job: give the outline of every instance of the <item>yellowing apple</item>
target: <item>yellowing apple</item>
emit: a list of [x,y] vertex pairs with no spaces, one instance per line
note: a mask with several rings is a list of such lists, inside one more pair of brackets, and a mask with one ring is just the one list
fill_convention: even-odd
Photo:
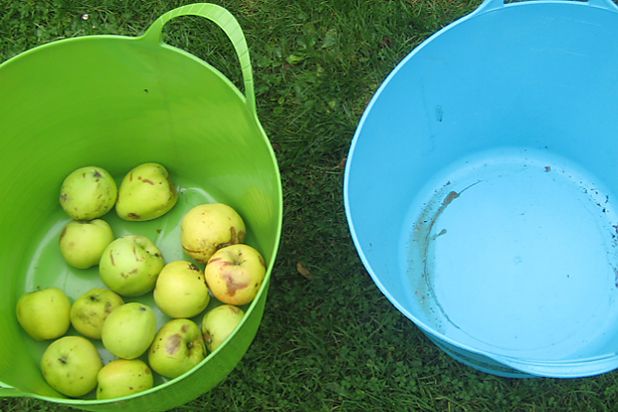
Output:
[[51,387],[63,394],[72,397],[82,396],[93,390],[97,384],[97,375],[102,366],[101,358],[95,346],[88,339],[78,336],[65,336],[51,343],[45,351],[41,360],[41,369],[44,378]]
[[94,166],[89,166],[77,169],[68,175],[64,180],[61,186],[59,199],[62,207],[69,216],[76,220],[91,220],[102,216],[112,209],[117,197],[117,189],[115,181],[112,177],[105,169]]
[[214,351],[230,336],[244,317],[244,312],[238,307],[231,305],[221,305],[212,309],[203,316],[202,323],[202,332],[204,341],[209,351]]
[[219,203],[205,204],[199,205],[191,209],[183,218],[181,225],[181,241],[184,251],[199,262],[206,263],[211,256],[219,249],[226,246],[243,242],[246,231],[244,222],[238,213],[231,207],[227,205]]
[[58,338],[66,333],[70,325],[70,314],[71,304],[69,299],[63,291],[57,288],[48,288],[42,290],[31,292],[23,295],[18,301],[16,307],[16,314],[18,322],[27,333],[33,338],[37,340],[45,340]]
[[93,288],[80,297],[73,303],[70,313],[71,323],[78,332],[87,337],[94,339],[100,339],[104,321],[111,312],[120,306],[124,304],[123,299],[111,290],[99,288]]
[[97,399],[110,399],[125,396],[144,391],[153,387],[153,375],[148,365],[141,360],[137,359],[130,360],[120,359],[112,361],[103,367],[99,372],[97,377],[98,385],[96,393]]
[[167,264],[161,271],[158,277],[154,291],[154,299],[156,304],[164,313],[173,318],[189,318],[199,314],[205,309],[209,302],[210,298],[209,292],[205,282],[204,276],[200,269],[192,263],[185,261],[175,261]]
[[149,363],[153,370],[159,374],[168,378],[174,378],[181,375],[191,369],[203,360],[206,353],[199,327],[193,321],[186,319],[174,319],[165,324],[157,334],[149,351],[148,358]]
[[152,290],[155,285],[157,277],[164,265],[164,260],[160,251],[152,241],[144,236],[136,235],[128,235],[115,240],[107,246],[103,253],[99,265],[100,276],[104,283],[112,290],[121,295],[130,297],[142,295]]
[[79,269],[86,269],[98,264],[105,248],[113,241],[114,237],[112,230],[108,223],[100,219],[96,219],[91,221],[72,221],[67,224],[61,233],[60,238],[60,251],[65,260],[69,265]]
[[153,311],[149,306],[135,302],[131,302],[123,305],[111,312],[106,319],[103,325],[101,336],[103,346],[110,352],[119,358],[128,359],[135,359],[142,355],[149,347],[156,333],[156,317]]
[[136,221],[142,221],[154,219],[161,216],[169,211],[176,204],[177,198],[177,190],[169,175],[165,167],[157,163],[146,163],[138,166],[131,170],[123,179],[120,186],[116,208],[118,216],[125,220]]
[[234,305],[243,305],[252,301],[256,295],[261,285],[265,275],[266,267],[264,260],[258,251],[250,246],[242,244],[238,244],[219,249],[209,260],[205,269],[205,276],[208,287],[216,298],[221,302]]

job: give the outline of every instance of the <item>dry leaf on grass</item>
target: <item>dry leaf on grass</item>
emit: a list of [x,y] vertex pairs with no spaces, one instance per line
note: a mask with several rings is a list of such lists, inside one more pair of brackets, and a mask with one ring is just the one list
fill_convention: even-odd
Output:
[[304,266],[302,262],[298,261],[296,265],[296,269],[298,273],[302,276],[307,279],[312,279],[312,275],[309,269],[308,269]]

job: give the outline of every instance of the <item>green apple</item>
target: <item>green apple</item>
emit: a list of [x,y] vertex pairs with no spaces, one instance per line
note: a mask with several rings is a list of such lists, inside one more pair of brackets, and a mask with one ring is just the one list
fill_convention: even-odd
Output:
[[82,396],[95,389],[97,382],[97,374],[103,365],[99,354],[95,346],[88,339],[78,336],[65,336],[51,343],[45,351],[41,360],[41,369],[44,378],[51,387],[63,394],[72,397]]
[[181,225],[181,241],[184,251],[193,258],[202,263],[206,263],[211,256],[220,248],[233,244],[243,243],[246,231],[244,222],[238,213],[230,206],[220,203],[198,205],[191,209],[183,218]]
[[110,243],[104,251],[99,264],[99,271],[102,280],[110,289],[123,296],[133,297],[145,294],[153,289],[158,275],[165,263],[161,252],[151,240],[143,236],[137,235],[129,235],[117,239]]
[[80,334],[93,339],[100,339],[102,327],[105,320],[112,311],[124,304],[123,299],[111,290],[99,288],[93,288],[80,297],[73,303],[70,313],[71,324]]
[[135,359],[142,355],[148,348],[152,342],[156,332],[156,317],[153,310],[149,306],[135,302],[130,302],[119,307],[110,313],[103,324],[101,335],[103,346],[114,355],[120,358],[127,359]]
[[244,312],[236,306],[224,304],[214,308],[205,314],[202,320],[202,332],[204,341],[208,350],[212,352],[220,346],[232,333],[244,317]]
[[60,251],[65,260],[69,265],[79,269],[86,269],[98,264],[105,248],[113,241],[114,237],[112,230],[109,224],[103,220],[99,219],[89,221],[72,221],[67,224],[61,233],[60,238]]
[[171,179],[169,174],[165,167],[157,163],[146,163],[138,166],[131,170],[123,179],[119,189],[118,200],[116,206],[116,211],[119,217],[126,220],[135,221],[140,221],[151,220],[161,216],[173,208],[177,201],[177,191],[175,186]]
[[205,268],[205,276],[208,287],[215,297],[222,302],[235,305],[243,305],[252,301],[257,293],[265,276],[266,266],[262,257],[258,251],[250,246],[242,244],[238,244],[225,247],[217,251],[209,260]]
[[125,396],[144,391],[153,387],[153,375],[148,365],[141,360],[137,359],[130,360],[118,359],[112,361],[103,367],[99,372],[97,377],[98,383],[96,394],[97,399],[110,399]]
[[203,340],[198,325],[188,319],[174,319],[165,324],[158,332],[150,349],[148,355],[148,360],[150,365],[154,371],[163,376],[169,378],[174,378],[181,375],[191,369],[203,360],[206,354]]
[[204,276],[200,269],[194,264],[187,261],[175,261],[167,264],[161,271],[158,277],[154,291],[154,300],[158,307],[167,315],[173,318],[189,318],[197,315],[205,309],[210,300],[209,292],[205,282]]
[[105,169],[94,166],[90,166],[77,169],[68,175],[64,180],[61,186],[59,199],[62,207],[68,215],[77,220],[91,220],[102,216],[112,209],[116,201],[117,195],[117,189],[115,181],[112,177]]
[[16,314],[18,322],[31,337],[37,340],[46,340],[58,338],[66,333],[70,325],[70,315],[71,303],[69,299],[63,291],[57,288],[49,288],[24,294],[18,301],[16,307]]

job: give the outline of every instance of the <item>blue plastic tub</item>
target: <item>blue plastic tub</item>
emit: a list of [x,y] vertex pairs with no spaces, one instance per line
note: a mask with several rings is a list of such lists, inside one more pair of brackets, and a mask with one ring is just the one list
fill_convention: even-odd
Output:
[[618,367],[618,23],[618,8],[610,1],[534,1],[505,4],[496,0],[488,0],[472,13],[440,31],[409,54],[386,79],[364,113],[351,146],[346,169],[344,195],[348,221],[359,255],[380,290],[440,348],[457,360],[488,373],[513,377],[583,377],[607,372]]

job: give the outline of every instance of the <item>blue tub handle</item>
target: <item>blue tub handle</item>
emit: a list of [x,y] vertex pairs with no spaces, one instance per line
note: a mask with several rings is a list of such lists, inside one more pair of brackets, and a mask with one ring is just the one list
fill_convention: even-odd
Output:
[[[509,5],[505,4],[504,0],[484,0],[482,4],[478,8],[475,13],[482,13],[501,8]],[[585,3],[590,6],[604,9],[615,12],[618,12],[618,6],[611,0],[589,0]],[[571,2],[567,0],[550,1],[552,0],[539,0],[541,1],[533,0],[529,0],[542,3],[555,2]],[[577,2],[575,3],[582,4],[581,2]]]

